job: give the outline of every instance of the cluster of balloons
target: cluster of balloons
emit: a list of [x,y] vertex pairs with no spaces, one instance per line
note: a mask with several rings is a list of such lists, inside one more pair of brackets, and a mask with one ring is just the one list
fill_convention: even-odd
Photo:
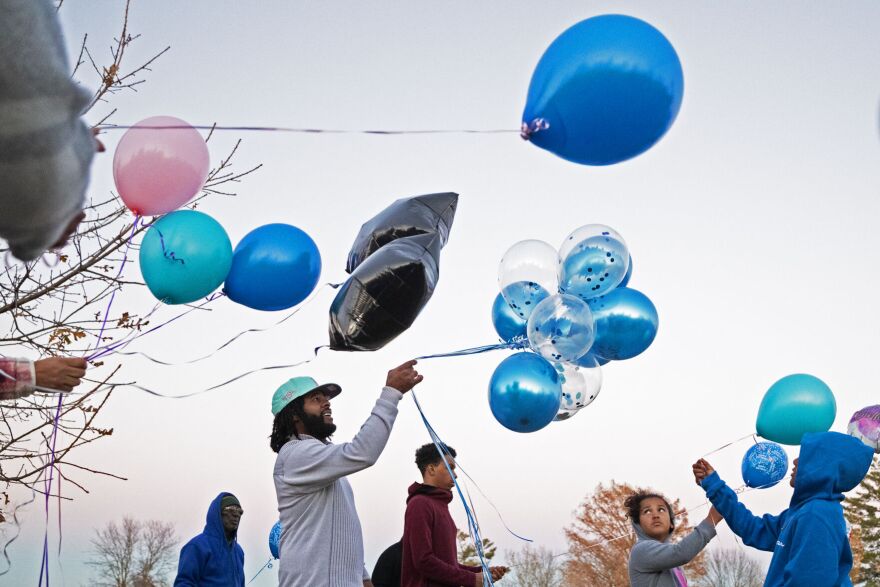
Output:
[[625,360],[643,353],[655,338],[659,323],[656,307],[644,294],[627,286],[632,273],[632,260],[623,237],[609,226],[591,224],[579,228],[568,235],[558,251],[546,242],[535,240],[522,241],[512,246],[501,259],[498,278],[501,291],[493,303],[492,318],[497,333],[506,342],[527,341],[532,352],[520,352],[504,360],[493,373],[489,388],[489,401],[494,416],[504,427],[519,432],[531,432],[542,428],[554,420],[566,420],[596,399],[602,384],[601,366],[612,360]]
[[209,161],[207,146],[198,131],[180,119],[164,116],[145,119],[127,131],[120,141],[114,156],[114,179],[122,201],[137,215],[163,215],[150,225],[140,245],[139,263],[143,277],[152,294],[167,304],[186,304],[209,295],[225,282],[224,291],[232,301],[259,310],[279,310],[289,308],[303,301],[317,285],[321,270],[321,260],[318,248],[310,236],[297,227],[286,224],[270,224],[258,227],[247,234],[233,250],[230,239],[221,224],[207,214],[193,210],[177,210],[195,196],[203,187],[208,175]]
[[682,102],[684,82],[681,64],[674,48],[662,33],[648,23],[633,17],[614,14],[589,18],[571,27],[554,40],[541,58],[532,76],[522,122],[522,136],[537,146],[572,162],[588,165],[611,165],[639,155],[660,140],[674,122]]
[[331,349],[349,351],[373,351],[381,348],[411,326],[431,297],[439,279],[440,252],[448,240],[458,201],[458,194],[449,192],[430,194],[399,199],[363,225],[350,251],[346,271],[351,275],[339,290],[330,308],[329,333]]

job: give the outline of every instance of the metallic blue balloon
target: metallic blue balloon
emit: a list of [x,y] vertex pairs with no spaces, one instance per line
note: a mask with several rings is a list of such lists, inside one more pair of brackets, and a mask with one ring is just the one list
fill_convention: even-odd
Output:
[[500,363],[493,374],[489,386],[489,400],[490,408],[497,421],[510,430],[517,432],[533,432],[546,426],[554,419],[560,407],[562,391],[558,373],[552,364],[540,356],[530,352],[521,352],[510,356]]
[[523,135],[536,145],[572,162],[590,165],[609,165],[637,156],[655,144],[670,128],[680,110],[684,86],[682,67],[674,48],[662,33],[644,21],[624,15],[604,15],[587,19],[571,27],[556,38],[543,55],[532,76],[523,117]]
[[741,467],[744,483],[751,488],[768,488],[775,485],[785,478],[788,468],[788,458],[786,453],[780,445],[773,442],[760,442],[749,448],[744,456]]
[[624,360],[637,356],[649,347],[657,333],[659,322],[656,308],[647,296],[634,289],[618,287],[604,296],[590,300],[589,304],[595,321],[595,339],[592,349],[593,354],[611,360]]
[[631,254],[629,257],[627,270],[625,275],[623,279],[617,287],[627,287],[630,281],[632,275],[633,267],[633,260]]
[[308,234],[297,227],[285,224],[269,224],[257,228],[246,235],[234,249],[232,266],[226,279],[224,291],[232,301],[255,309],[269,311],[289,308],[301,302],[314,290],[321,272],[321,259],[317,246]]
[[539,303],[530,316],[527,325],[527,331],[530,347],[546,359],[553,361],[574,362],[589,351],[594,339],[593,316],[587,303],[575,296],[564,294],[556,294],[545,299]]
[[226,278],[232,262],[232,248],[230,240],[224,228],[209,215],[194,210],[179,210],[168,214],[153,223],[142,240],[139,256],[139,263],[144,280],[154,297],[168,304],[182,304],[192,302],[208,295],[220,286]]
[[503,295],[499,293],[496,297],[492,307],[492,320],[494,328],[503,341],[509,341],[517,336],[526,336],[526,320],[520,317],[510,306],[505,299]]
[[269,547],[271,555],[275,559],[279,559],[279,552],[282,529],[280,521],[278,521],[272,527],[269,534]]
[[756,425],[758,434],[762,437],[775,442],[790,445],[799,445],[804,434],[808,432],[824,432],[830,429],[836,417],[836,400],[830,388],[819,378],[806,374],[794,374],[785,377],[774,383],[766,393],[760,405]]

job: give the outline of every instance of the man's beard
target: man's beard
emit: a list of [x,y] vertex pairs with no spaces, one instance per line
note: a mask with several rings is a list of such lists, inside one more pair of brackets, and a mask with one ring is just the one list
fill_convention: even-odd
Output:
[[301,414],[300,419],[305,429],[305,433],[319,440],[326,440],[336,431],[336,425],[331,423],[326,423],[323,416],[316,416],[308,414]]

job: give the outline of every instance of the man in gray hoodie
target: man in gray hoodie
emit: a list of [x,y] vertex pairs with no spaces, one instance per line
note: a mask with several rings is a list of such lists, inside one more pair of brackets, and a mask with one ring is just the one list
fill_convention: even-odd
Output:
[[310,377],[293,378],[278,388],[272,399],[272,412],[275,416],[270,444],[277,457],[273,474],[282,529],[279,558],[279,586],[284,587],[373,587],[364,564],[363,537],[351,487],[345,477],[375,464],[385,447],[398,411],[397,406],[403,395],[424,379],[414,368],[416,361],[412,360],[388,372],[386,384],[370,415],[351,442],[335,445],[328,440],[335,431],[330,401],[342,392],[337,384],[319,384]]
[[625,504],[638,540],[631,552],[629,562],[629,574],[632,587],[686,587],[688,584],[683,571],[679,568],[694,559],[716,534],[715,526],[723,519],[713,507],[710,511],[709,515],[684,538],[674,543],[669,540],[675,526],[674,514],[667,500],[661,495],[644,492],[639,492],[627,498]]

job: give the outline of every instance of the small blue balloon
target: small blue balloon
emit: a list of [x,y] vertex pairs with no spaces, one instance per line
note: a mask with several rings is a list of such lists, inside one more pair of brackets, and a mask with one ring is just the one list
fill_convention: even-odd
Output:
[[593,316],[587,303],[577,297],[565,294],[556,294],[541,301],[531,314],[527,324],[527,332],[530,348],[550,361],[574,362],[589,351],[594,339]]
[[507,428],[516,432],[533,432],[546,426],[554,419],[560,407],[562,391],[558,373],[552,364],[538,355],[528,352],[521,352],[512,355],[501,362],[492,375],[489,386],[489,400],[490,408],[497,421]]
[[759,408],[756,426],[758,434],[762,437],[775,442],[790,445],[799,445],[804,434],[810,432],[824,432],[830,430],[836,416],[836,400],[830,388],[819,378],[806,374],[794,374],[782,378],[771,386],[764,396]]
[[498,335],[505,341],[510,341],[515,338],[526,335],[526,320],[520,317],[510,306],[505,299],[503,295],[499,293],[495,299],[492,308],[492,319],[493,325]]
[[207,214],[191,210],[180,210],[165,215],[151,225],[142,241],[139,256],[140,269],[147,286],[156,298],[168,304],[182,304],[192,302],[213,292],[226,278],[232,262],[232,246],[227,233],[219,223]]
[[632,275],[633,267],[633,260],[631,254],[629,257],[627,270],[625,275],[623,279],[617,287],[627,287],[630,281]]
[[280,542],[282,531],[281,522],[277,521],[272,527],[269,534],[269,547],[271,555],[274,559],[279,559],[279,554]]
[[749,448],[742,461],[742,476],[745,484],[751,488],[768,488],[777,484],[785,477],[788,470],[788,458],[786,453],[780,445],[773,442],[760,442]]
[[593,354],[611,360],[624,360],[637,356],[648,348],[656,336],[659,325],[657,310],[649,298],[637,290],[629,288],[616,288],[604,296],[590,300],[589,304],[595,321],[595,339],[592,349]]
[[672,125],[681,107],[684,84],[681,64],[674,48],[662,33],[644,21],[624,15],[604,15],[587,19],[571,27],[556,38],[543,55],[532,76],[523,117],[523,135],[536,145],[572,162],[590,165],[609,165],[637,156],[659,141]]
[[558,275],[559,291],[587,300],[603,295],[614,289],[625,277],[627,271],[629,256],[628,249],[621,235],[608,226],[597,224],[592,224],[578,228],[567,236],[560,247]]
[[235,248],[231,266],[224,290],[231,300],[254,309],[270,311],[287,309],[303,301],[314,289],[319,279],[321,270],[321,259],[317,246],[308,234],[297,227],[285,224],[269,224],[257,228],[248,233]]

